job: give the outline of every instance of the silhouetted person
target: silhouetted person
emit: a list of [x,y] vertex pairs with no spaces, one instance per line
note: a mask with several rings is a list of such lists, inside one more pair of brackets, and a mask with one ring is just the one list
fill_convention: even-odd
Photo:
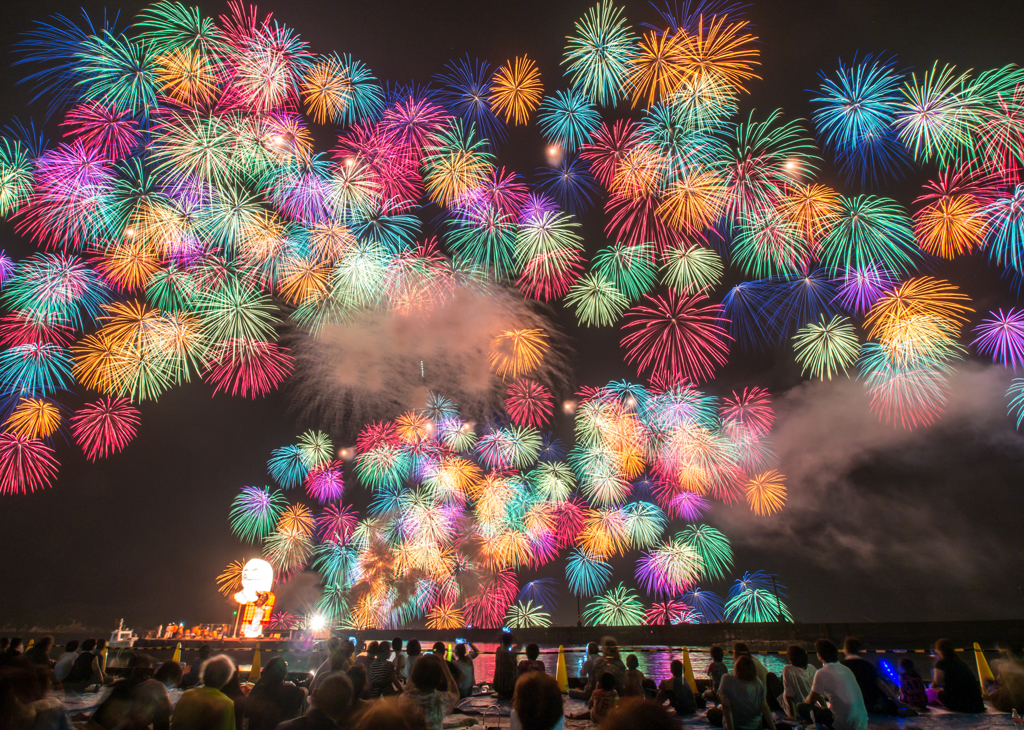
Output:
[[601,726],[601,730],[681,730],[682,724],[678,717],[671,715],[665,706],[660,705],[653,701],[636,698],[628,698],[618,703]]
[[378,646],[377,653],[369,667],[368,672],[371,699],[375,699],[382,696],[390,696],[402,691],[395,665],[389,658],[391,654],[391,646],[389,641],[383,641]]
[[310,697],[310,710],[303,716],[278,725],[278,730],[336,730],[347,727],[353,694],[352,683],[344,672],[336,672],[325,677]]
[[21,661],[13,661],[0,670],[0,727],[4,730],[72,730],[71,722],[63,703],[51,690],[51,673],[48,668]]
[[509,633],[502,633],[500,644],[496,650],[493,679],[492,683],[494,691],[500,698],[511,699],[513,695],[518,676],[515,652],[513,650],[513,636]]
[[353,687],[353,695],[351,713],[354,718],[361,710],[366,708],[370,704],[367,699],[368,695],[367,676],[364,668],[359,665],[353,665],[345,673],[349,678]]
[[273,730],[282,722],[296,717],[302,708],[306,693],[291,682],[286,681],[288,666],[283,658],[275,657],[268,662],[261,676],[246,699],[245,710],[249,730]]
[[601,723],[618,701],[619,695],[616,689],[616,683],[615,676],[610,672],[605,672],[600,678],[597,686],[591,694],[588,704],[592,721],[597,724]]
[[385,698],[369,704],[367,708],[359,712],[354,718],[351,726],[352,730],[427,730],[427,724],[423,713],[410,699],[410,695],[406,693],[400,696]]
[[569,693],[569,697],[575,699],[589,699],[589,694],[587,687],[589,681],[590,671],[598,659],[600,659],[600,648],[598,643],[592,641],[588,643],[586,658],[580,669],[578,676],[582,689],[570,689]]
[[611,673],[615,680],[615,688],[619,695],[624,691],[624,684],[625,666],[621,660],[618,644],[612,637],[605,637],[603,644],[602,655],[591,668],[588,683],[588,692],[592,693],[596,688],[597,684],[605,673]]
[[869,713],[885,715],[893,715],[897,714],[898,707],[889,695],[889,689],[882,680],[874,664],[861,656],[862,646],[860,640],[855,637],[847,637],[844,642],[844,658],[840,660],[841,664],[852,671],[861,690],[865,706]]
[[775,730],[774,718],[768,704],[765,686],[757,676],[757,671],[752,657],[748,654],[741,654],[734,664],[733,672],[722,678],[718,693],[722,703],[721,708],[713,708],[708,711],[708,720],[713,725],[719,724],[716,720],[720,716],[720,726],[728,730],[757,730],[764,728]]
[[446,663],[450,672],[455,679],[457,684],[461,677],[461,671],[458,664],[454,661],[449,661],[447,658],[447,648],[444,642],[439,641],[434,643],[432,649],[432,653],[442,658]]
[[218,655],[207,661],[203,666],[201,680],[204,686],[191,689],[184,692],[175,706],[171,719],[171,730],[235,730],[234,702],[221,691],[230,680],[235,671],[235,666],[231,659],[224,655]]
[[236,666],[235,671],[227,684],[220,691],[232,700],[234,707],[235,724],[236,730],[243,730],[244,724],[245,708],[245,704],[247,697],[241,686],[240,679],[240,673]]
[[415,639],[407,641],[406,648],[407,659],[406,672],[406,680],[410,677],[415,664],[422,655],[422,650],[420,642]]
[[402,638],[396,637],[391,640],[391,646],[393,654],[391,660],[394,664],[399,678],[402,682],[406,681],[408,677],[407,670],[407,657],[402,653],[403,643]]
[[791,645],[787,651],[787,664],[782,670],[783,693],[780,704],[789,718],[797,719],[797,707],[810,692],[816,668],[809,664],[809,658],[806,650],[797,645]]
[[81,692],[91,685],[101,685],[105,683],[107,678],[103,671],[96,639],[89,638],[82,643],[82,651],[73,664],[63,684],[65,691]]
[[8,645],[4,648],[2,653],[0,653],[0,666],[6,665],[19,658],[22,652],[22,639],[19,637],[14,637],[9,640]]
[[34,665],[51,668],[51,661],[49,655],[53,645],[54,638],[48,635],[43,637],[37,642],[25,653],[23,658]]
[[535,671],[524,674],[517,682],[513,699],[513,708],[510,719],[510,730],[560,730],[564,725],[564,713],[562,695],[557,681],[546,673]]
[[129,676],[115,683],[110,693],[90,719],[106,730],[145,730],[151,726],[155,730],[169,730],[171,707],[166,687],[153,678],[154,672],[152,657],[136,652],[128,662]]
[[526,658],[518,663],[517,668],[517,673],[520,678],[525,674],[531,672],[546,672],[546,668],[543,662],[539,660],[539,647],[536,643],[527,644],[526,651]]
[[211,657],[211,649],[209,645],[204,644],[199,648],[197,658],[189,666],[189,670],[182,678],[180,688],[187,689],[197,686],[200,682],[202,665]]
[[170,660],[161,664],[154,674],[154,678],[162,684],[168,689],[177,687],[180,683],[183,676],[183,671],[179,662]]
[[679,716],[694,714],[697,709],[697,701],[689,684],[683,676],[684,666],[680,660],[673,660],[670,664],[671,678],[661,681],[655,701],[659,706],[667,700]]
[[450,713],[459,701],[458,687],[444,659],[434,654],[428,654],[421,657],[416,663],[409,683],[410,687],[405,694],[409,696],[410,700],[422,711],[428,730],[442,730],[444,716]]
[[456,662],[460,671],[457,681],[459,686],[460,696],[463,698],[471,696],[476,683],[474,660],[479,656],[479,652],[473,644],[458,643],[455,648]]
[[938,658],[934,666],[931,687],[938,690],[937,696],[942,705],[955,712],[966,713],[975,713],[986,712],[979,683],[968,666],[957,655],[950,639],[941,639],[935,643],[935,653]]
[[900,700],[907,705],[917,710],[922,711],[926,710],[928,702],[926,690],[923,681],[910,658],[904,657],[899,661],[900,693]]

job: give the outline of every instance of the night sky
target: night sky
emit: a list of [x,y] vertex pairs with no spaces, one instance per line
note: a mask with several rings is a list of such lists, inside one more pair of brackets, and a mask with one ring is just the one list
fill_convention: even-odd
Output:
[[[779,575],[796,620],[817,621],[1018,618],[1024,615],[1021,533],[1024,443],[1005,416],[1003,393],[1011,375],[975,360],[962,365],[946,419],[912,435],[878,424],[858,382],[802,384],[791,350],[753,357],[737,352],[706,390],[722,396],[735,388],[764,385],[776,395],[780,419],[775,443],[789,491],[787,510],[766,520],[751,520],[744,506],[716,508],[708,521],[726,530],[736,551],[736,571],[762,569]],[[226,525],[229,507],[240,486],[269,484],[265,463],[272,449],[287,444],[306,428],[289,385],[261,400],[210,396],[213,387],[193,382],[142,405],[141,432],[123,453],[90,465],[72,443],[57,442],[60,475],[52,490],[0,499],[0,626],[49,626],[74,620],[109,630],[121,618],[139,631],[170,621],[193,623],[229,620],[231,608],[215,590],[214,579],[228,561],[258,554],[235,539]],[[761,41],[760,76],[741,100],[741,115],[782,107],[788,118],[808,116],[819,69],[834,70],[838,56],[849,61],[855,52],[898,55],[902,67],[924,72],[935,60],[981,71],[1020,61],[1024,24],[1020,2],[856,1],[760,0],[746,10]],[[517,2],[326,2],[291,0],[259,7],[299,32],[315,52],[352,53],[382,80],[427,82],[450,59],[469,54],[497,65],[523,52],[538,61],[546,92],[567,87],[559,66],[566,36],[593,0],[521,0]],[[0,120],[45,116],[42,102],[30,106],[31,88],[16,83],[24,68],[8,68],[17,36],[51,14],[78,15],[79,1],[7,2],[0,29]],[[581,331],[570,314],[557,304],[553,310],[574,351],[574,384],[597,385],[637,375],[622,363],[618,330]],[[1009,284],[980,257],[939,265],[934,273],[962,287],[974,298],[975,322],[989,309],[1014,303]],[[544,144],[536,124],[513,129],[498,161],[528,177],[543,163]],[[902,186],[871,190],[910,205],[930,171],[915,170]],[[313,593],[314,577],[280,591],[279,606],[298,612]],[[583,217],[589,255],[606,243],[601,212]],[[0,245],[18,260],[31,251],[7,222],[0,222]],[[660,22],[651,4],[624,2],[631,24]],[[632,583],[634,555],[613,561],[616,578]],[[555,620],[575,623],[575,601],[566,595]],[[129,20],[144,5],[133,0],[107,10]],[[818,180],[851,194],[827,162]],[[364,505],[366,493],[350,479],[346,499]],[[199,2],[206,17],[226,11],[225,2]],[[318,128],[318,150],[333,142],[331,129]],[[563,560],[536,574],[562,578]],[[102,18],[102,4],[87,3],[89,17]],[[563,416],[555,428],[571,437],[571,423]],[[52,140],[59,135],[52,121],[45,126]],[[76,408],[84,393],[65,400]],[[725,594],[726,582],[707,586]],[[720,302],[724,285],[711,298]]]

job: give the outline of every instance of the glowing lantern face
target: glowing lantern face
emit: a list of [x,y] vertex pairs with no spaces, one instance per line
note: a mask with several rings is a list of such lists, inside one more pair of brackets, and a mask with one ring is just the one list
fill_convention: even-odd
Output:
[[258,599],[258,594],[270,592],[273,581],[273,568],[268,562],[260,559],[255,559],[247,562],[243,568],[241,576],[242,590],[233,597],[237,602],[242,604],[254,602]]
[[241,634],[249,639],[261,636],[271,617],[276,598],[271,591],[273,580],[273,568],[267,561],[255,559],[247,562],[243,568],[241,578],[242,590],[234,595],[234,599],[242,605]]

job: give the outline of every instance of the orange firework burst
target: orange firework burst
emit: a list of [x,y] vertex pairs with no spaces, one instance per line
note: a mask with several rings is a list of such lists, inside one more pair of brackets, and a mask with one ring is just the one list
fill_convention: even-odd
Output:
[[504,330],[491,340],[488,356],[491,369],[500,377],[513,379],[533,371],[541,362],[549,347],[546,333],[541,329]]
[[428,612],[426,624],[427,628],[439,630],[456,630],[465,627],[465,619],[462,610],[453,604],[443,604],[434,607]]
[[899,333],[911,321],[922,323],[929,322],[945,331],[946,337],[958,337],[961,324],[966,321],[965,313],[975,311],[966,304],[971,299],[948,282],[926,276],[908,280],[876,302],[863,322],[870,338],[880,340],[901,340]]
[[217,93],[218,78],[215,69],[206,54],[201,50],[182,47],[174,50],[166,56],[158,56],[156,60],[157,68],[155,77],[163,92],[177,101],[187,106],[201,106],[210,103]]
[[838,194],[827,186],[813,183],[804,185],[798,184],[788,189],[781,205],[781,212],[784,218],[797,228],[805,244],[812,252],[816,251],[823,236],[827,234],[838,220],[839,206]]
[[928,253],[947,259],[952,259],[957,255],[969,253],[981,246],[986,232],[986,221],[975,198],[969,195],[941,196],[929,203],[914,214],[915,232],[920,248]]
[[632,60],[627,79],[627,85],[634,109],[639,102],[645,102],[648,107],[658,99],[667,98],[681,86],[686,76],[685,57],[683,51],[684,34],[680,33],[672,34],[667,30],[662,32],[650,31],[645,34],[638,47],[638,53]]
[[246,561],[242,560],[237,560],[228,564],[222,573],[217,577],[216,582],[218,586],[218,591],[226,597],[230,597],[242,590],[241,580],[242,572]]
[[25,438],[32,439],[47,438],[57,431],[61,422],[61,416],[55,404],[46,400],[30,398],[22,398],[6,421],[4,429],[6,433],[12,433]]
[[743,32],[747,25],[743,21],[727,24],[727,16],[712,16],[706,25],[702,16],[695,33],[681,32],[682,40],[680,51],[683,57],[682,68],[685,75],[700,82],[708,76],[725,83],[737,90],[745,90],[743,84],[753,78],[760,78],[752,71],[758,62],[759,51],[754,46],[757,37]]
[[338,123],[342,121],[353,91],[351,78],[347,68],[336,55],[329,55],[318,61],[305,72],[301,92],[305,104],[316,123],[324,124],[330,121]]
[[663,197],[663,201],[656,211],[657,215],[669,225],[680,231],[699,233],[720,217],[725,202],[726,192],[720,176],[711,171],[694,171],[673,182],[668,188]]
[[770,470],[751,477],[745,486],[745,492],[746,500],[752,511],[759,516],[766,516],[783,509],[786,497],[785,476],[776,470]]
[[524,55],[506,63],[494,73],[490,101],[495,112],[501,114],[507,122],[511,122],[517,125],[526,123],[531,113],[539,106],[543,93],[539,70],[533,60]]

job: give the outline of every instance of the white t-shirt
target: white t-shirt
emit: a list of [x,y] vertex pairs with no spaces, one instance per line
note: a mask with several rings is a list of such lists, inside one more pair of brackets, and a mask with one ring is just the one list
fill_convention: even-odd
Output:
[[76,659],[77,659],[81,651],[63,653],[57,661],[54,668],[54,674],[57,681],[63,682],[68,675]]
[[[796,705],[804,701],[811,690],[813,678],[816,672],[815,666],[809,665],[805,668],[800,668],[794,665],[788,664],[782,669],[782,680],[785,692],[779,697],[779,704],[786,710],[790,717],[796,716],[789,712],[790,708],[795,711]],[[787,704],[786,699],[792,700]]]
[[867,713],[862,694],[853,672],[837,662],[826,664],[814,674],[811,691],[827,698],[834,717],[834,730],[866,730],[868,726]]

